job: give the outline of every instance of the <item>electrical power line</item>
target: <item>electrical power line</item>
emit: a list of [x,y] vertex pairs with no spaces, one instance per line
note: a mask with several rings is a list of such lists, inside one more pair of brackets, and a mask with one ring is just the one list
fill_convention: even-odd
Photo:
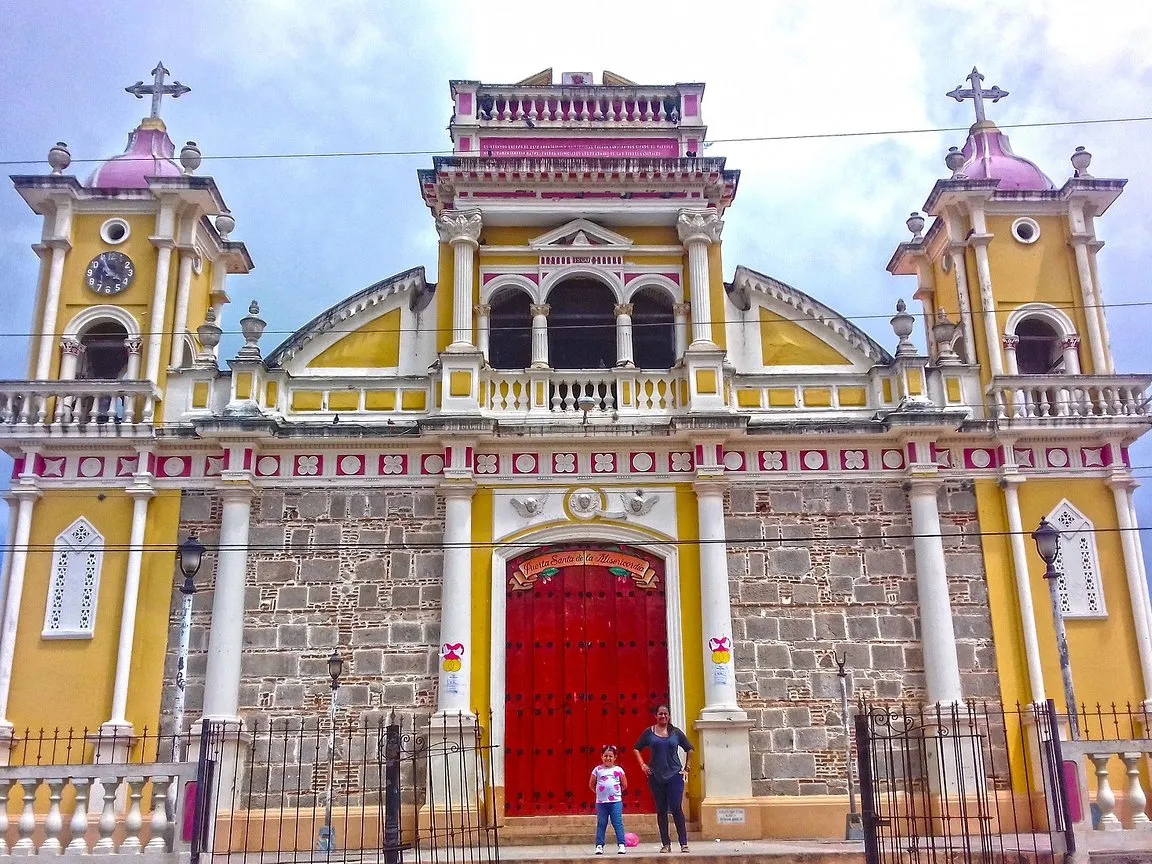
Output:
[[[454,153],[452,149],[432,148],[430,149],[296,152],[202,155],[202,161],[244,161],[359,158],[403,158],[421,156],[452,156],[492,159],[472,153]],[[720,144],[762,143],[866,137],[890,137],[908,135],[969,132],[970,126],[946,126],[880,130],[856,130],[822,133],[806,133],[718,138],[704,142],[705,147]],[[1003,124],[997,124],[1000,129],[1049,128],[1138,123],[1152,121],[1152,116],[1123,117]],[[0,166],[6,167],[44,163],[44,157],[30,159],[14,159],[0,160]],[[106,162],[110,157],[71,159],[72,164],[94,164]],[[152,162],[154,157],[132,157],[118,156],[118,162],[139,161]],[[503,156],[497,158],[505,160],[528,157]],[[612,125],[597,127],[610,131]],[[500,127],[490,127],[498,132]]]

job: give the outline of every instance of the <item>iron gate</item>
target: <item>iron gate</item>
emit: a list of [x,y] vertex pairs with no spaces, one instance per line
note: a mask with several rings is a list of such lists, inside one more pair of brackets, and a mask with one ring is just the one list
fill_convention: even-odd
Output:
[[1035,861],[1063,860],[1064,854],[1074,851],[1056,711],[1051,699],[1045,704],[1006,710],[998,704],[981,704],[921,706],[860,704],[855,723],[866,859],[869,864],[921,864],[941,862],[1002,862],[1023,854]]

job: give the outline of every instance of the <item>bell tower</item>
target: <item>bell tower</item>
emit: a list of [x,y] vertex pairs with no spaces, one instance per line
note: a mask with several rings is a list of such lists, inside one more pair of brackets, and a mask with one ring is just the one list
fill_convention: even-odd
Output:
[[[162,423],[170,371],[213,359],[214,339],[202,344],[196,331],[219,333],[212,324],[228,301],[225,277],[248,272],[253,265],[244,244],[229,238],[235,223],[212,177],[196,175],[203,156],[192,140],[177,152],[160,114],[164,97],[179,98],[190,91],[158,63],[150,80],[124,88],[139,99],[151,96],[151,110],[129,134],[126,151],[100,164],[84,182],[66,172],[73,160],[66,144],[58,143],[49,151],[50,174],[12,176],[16,190],[43,222],[40,242],[33,247],[40,258],[28,379],[0,392],[0,442],[16,462],[9,497],[12,554],[4,563],[3,627],[0,636],[0,754],[45,710],[77,729],[98,729],[98,758],[122,758],[140,726],[154,723],[159,713],[167,619],[180,505],[180,490],[155,488],[160,456],[156,428]],[[48,696],[40,685],[48,675],[59,684]]]

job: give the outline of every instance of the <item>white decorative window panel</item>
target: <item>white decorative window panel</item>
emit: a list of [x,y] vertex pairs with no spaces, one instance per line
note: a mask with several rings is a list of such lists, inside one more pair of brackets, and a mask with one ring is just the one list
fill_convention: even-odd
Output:
[[1057,556],[1053,566],[1061,574],[1058,580],[1058,592],[1063,614],[1071,618],[1102,618],[1107,616],[1094,529],[1092,522],[1066,500],[1060,503],[1047,518],[1060,532]]
[[94,632],[100,575],[104,548],[104,539],[87,520],[80,518],[56,538],[52,562],[52,570],[47,599],[45,619],[42,637],[55,639],[72,638],[91,638]]

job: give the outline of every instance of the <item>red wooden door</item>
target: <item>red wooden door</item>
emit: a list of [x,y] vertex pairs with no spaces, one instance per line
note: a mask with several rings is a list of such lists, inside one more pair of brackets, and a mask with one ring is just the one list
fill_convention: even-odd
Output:
[[534,551],[509,562],[507,590],[505,770],[505,809],[508,816],[580,814],[594,812],[594,796],[587,788],[588,778],[605,744],[615,744],[631,784],[624,803],[627,812],[653,812],[653,801],[633,756],[632,745],[650,722],[655,706],[668,701],[668,662],[663,563],[642,550],[622,546],[586,547],[556,546]]

